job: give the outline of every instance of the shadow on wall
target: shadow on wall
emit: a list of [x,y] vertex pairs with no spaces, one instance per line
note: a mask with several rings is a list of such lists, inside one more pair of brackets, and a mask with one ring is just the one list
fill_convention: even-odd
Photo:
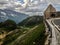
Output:
[[52,13],[54,14],[51,14],[51,17],[55,17],[56,14]]

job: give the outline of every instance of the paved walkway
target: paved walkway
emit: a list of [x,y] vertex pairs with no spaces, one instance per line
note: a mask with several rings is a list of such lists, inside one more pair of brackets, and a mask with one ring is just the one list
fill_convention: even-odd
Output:
[[55,29],[51,22],[52,19],[48,20],[46,20],[50,26],[50,27],[52,31],[52,41],[51,45],[59,45],[57,43],[56,34]]
[[45,22],[45,27],[46,27],[45,31],[46,31],[45,35],[48,35],[47,37],[44,45],[48,45],[49,41],[48,42],[49,36],[49,32],[48,34],[49,31],[47,30],[49,30],[46,23]]
[[55,18],[55,19],[54,18],[52,22],[55,28],[56,38],[58,42],[58,45],[60,45],[60,30],[56,24],[55,25],[54,20],[57,20],[60,19],[60,18]]

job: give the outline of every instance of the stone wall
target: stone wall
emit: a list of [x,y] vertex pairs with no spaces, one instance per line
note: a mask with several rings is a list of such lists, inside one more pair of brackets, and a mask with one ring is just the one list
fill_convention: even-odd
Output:
[[50,4],[45,11],[44,14],[45,19],[51,18],[52,13],[53,14],[57,14],[55,13],[56,11],[56,9]]

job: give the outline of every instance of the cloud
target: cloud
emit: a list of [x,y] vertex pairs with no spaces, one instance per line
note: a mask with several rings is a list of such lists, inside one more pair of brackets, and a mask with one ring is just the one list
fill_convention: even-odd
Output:
[[6,7],[4,8],[9,8],[10,6],[10,10],[12,8],[21,7],[22,5],[19,1],[13,0],[1,0],[0,3],[0,9],[2,6],[2,8]]
[[55,4],[59,4],[60,6],[60,0],[20,0],[22,1],[18,0],[0,0],[0,9],[5,9],[18,10],[25,10],[23,11],[28,10],[32,9],[30,10],[34,9],[34,10],[38,8],[38,9],[42,9],[43,5],[40,4],[42,3],[46,4],[44,3],[48,4],[51,3]]

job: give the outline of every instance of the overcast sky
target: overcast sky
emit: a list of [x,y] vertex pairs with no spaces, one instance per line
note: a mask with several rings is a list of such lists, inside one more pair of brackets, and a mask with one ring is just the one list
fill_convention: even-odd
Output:
[[[38,6],[34,7],[34,5],[39,5],[39,3],[44,3],[51,4],[49,3],[55,4],[59,4],[60,6],[60,0],[0,0],[0,9],[6,9],[4,8],[11,9],[15,9],[13,10],[17,9],[18,10],[23,9],[29,6],[31,6],[35,8]],[[43,7],[43,6],[44,5],[40,6]]]

